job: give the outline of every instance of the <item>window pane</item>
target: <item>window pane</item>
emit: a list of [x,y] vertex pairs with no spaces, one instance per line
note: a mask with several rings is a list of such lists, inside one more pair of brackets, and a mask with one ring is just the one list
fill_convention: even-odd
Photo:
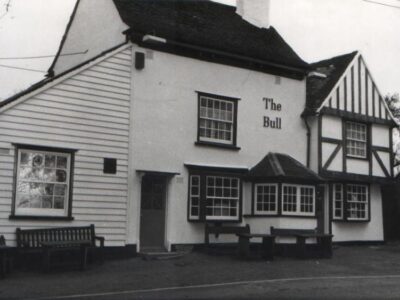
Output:
[[220,142],[229,143],[233,143],[233,103],[230,101],[223,100],[206,97],[200,97],[200,107],[199,134],[201,139],[210,141],[214,140]]
[[[24,213],[29,211],[25,210],[30,208],[29,213],[35,213],[37,210],[39,214],[44,214],[43,210],[49,211],[49,215],[55,209],[64,209],[66,200],[68,196],[68,189],[69,183],[66,181],[69,176],[69,154],[56,154],[44,151],[26,150],[19,150],[19,158],[18,171],[16,181],[16,209],[25,209]],[[63,184],[54,184],[58,182]]]
[[346,192],[347,192],[346,198],[347,202],[347,217],[350,219],[358,219],[362,220],[368,218],[368,187],[364,185],[360,185],[348,184]]
[[257,212],[259,212],[276,213],[277,193],[276,185],[270,184],[264,184],[260,185],[256,185],[256,208]]
[[350,122],[346,122],[346,141],[347,141],[346,145],[347,155],[355,157],[366,158],[367,154],[367,127],[365,124]]

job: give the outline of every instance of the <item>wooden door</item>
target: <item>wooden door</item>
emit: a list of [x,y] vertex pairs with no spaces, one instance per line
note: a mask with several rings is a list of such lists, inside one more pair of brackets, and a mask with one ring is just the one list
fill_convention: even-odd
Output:
[[142,179],[141,190],[141,210],[140,233],[140,237],[141,249],[152,250],[150,249],[159,250],[164,249],[165,231],[166,183],[166,177],[145,175]]

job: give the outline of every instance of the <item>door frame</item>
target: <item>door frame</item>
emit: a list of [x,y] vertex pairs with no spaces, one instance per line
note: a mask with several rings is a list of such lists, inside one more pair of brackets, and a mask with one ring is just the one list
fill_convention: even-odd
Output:
[[141,213],[142,209],[141,205],[142,189],[142,185],[143,177],[147,175],[148,176],[154,176],[163,177],[165,180],[165,193],[164,224],[164,231],[163,246],[167,251],[171,251],[171,248],[167,241],[168,229],[169,204],[169,200],[170,188],[171,181],[175,176],[180,175],[180,173],[174,172],[149,171],[140,170],[135,170],[138,175],[139,180],[138,206],[137,204],[138,209],[137,214],[138,218],[136,223],[137,225],[137,251],[140,252],[142,247],[141,242]]

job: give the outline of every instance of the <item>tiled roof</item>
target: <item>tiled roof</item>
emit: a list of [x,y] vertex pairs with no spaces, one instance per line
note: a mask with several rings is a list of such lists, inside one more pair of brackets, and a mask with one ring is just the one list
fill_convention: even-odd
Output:
[[338,56],[332,58],[317,62],[311,64],[312,69],[316,72],[326,75],[326,78],[322,78],[314,76],[307,78],[307,95],[306,106],[308,111],[313,112],[318,109],[334,87],[345,71],[354,58],[358,53],[357,51],[354,52]]
[[288,155],[280,153],[268,153],[258,164],[251,169],[247,175],[248,179],[281,179],[290,181],[319,182],[324,180],[314,172],[293,158]]
[[130,31],[139,34],[148,34],[183,43],[236,54],[261,60],[302,69],[308,69],[309,65],[301,59],[283,39],[273,27],[261,29],[245,21],[237,14],[234,7],[204,0],[114,0],[123,21],[130,27]]

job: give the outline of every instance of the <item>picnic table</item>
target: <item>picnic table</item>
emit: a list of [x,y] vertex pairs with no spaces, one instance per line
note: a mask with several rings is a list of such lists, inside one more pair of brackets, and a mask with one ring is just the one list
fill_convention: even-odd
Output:
[[267,234],[260,234],[242,233],[238,233],[235,235],[237,235],[239,239],[238,248],[238,253],[240,257],[245,258],[249,258],[250,256],[250,239],[255,238],[261,238],[262,240],[262,257],[267,260],[273,260],[275,245],[275,235]]

